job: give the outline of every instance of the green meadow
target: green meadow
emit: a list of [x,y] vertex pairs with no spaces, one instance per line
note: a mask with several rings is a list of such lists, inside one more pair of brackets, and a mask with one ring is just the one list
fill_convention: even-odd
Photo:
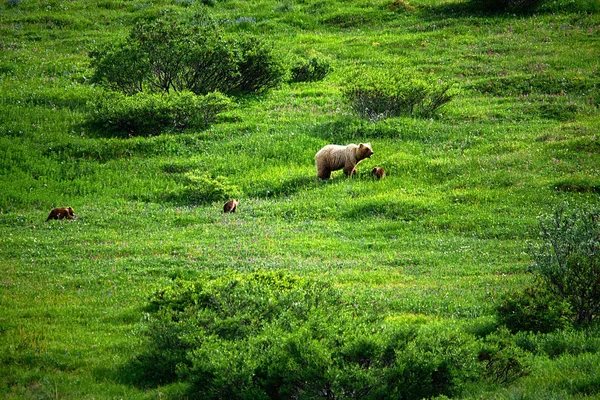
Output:
[[[600,5],[590,0],[548,0],[530,9],[488,10],[480,2],[463,0],[288,1],[188,0],[120,1],[1,0],[0,15],[0,397],[21,399],[294,398],[352,398],[579,399],[600,397],[600,328],[597,321],[585,326],[571,324],[549,332],[505,330],[498,316],[498,306],[508,297],[533,284],[531,247],[540,243],[539,218],[561,207],[600,207]],[[210,13],[227,35],[251,35],[267,40],[285,65],[313,56],[329,61],[332,70],[321,80],[300,83],[287,80],[266,92],[232,96],[233,106],[207,127],[118,136],[88,123],[106,89],[92,81],[91,51],[126,37],[135,23],[169,14],[187,19],[201,10]],[[453,99],[429,117],[401,116],[368,120],[355,115],[343,93],[349,78],[361,66],[379,70],[406,69],[419,78],[451,85]],[[317,180],[313,156],[324,144],[369,143],[375,154],[359,164],[351,179],[338,170],[329,181]],[[77,219],[44,221],[53,207],[74,207]],[[232,197],[240,200],[237,213],[223,214],[223,203]],[[388,176],[374,181],[370,169],[383,166]],[[292,375],[300,376],[288,386],[281,383]]]

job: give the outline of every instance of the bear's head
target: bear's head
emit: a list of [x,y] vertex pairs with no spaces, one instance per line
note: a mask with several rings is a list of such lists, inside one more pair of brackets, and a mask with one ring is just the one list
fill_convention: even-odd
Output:
[[374,153],[373,151],[370,143],[360,143],[357,150],[356,151],[356,155],[358,160],[362,160],[368,158],[370,158]]

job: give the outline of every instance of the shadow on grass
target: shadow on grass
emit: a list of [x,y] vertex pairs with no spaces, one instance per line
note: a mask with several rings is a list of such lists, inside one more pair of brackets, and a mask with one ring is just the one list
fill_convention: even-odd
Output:
[[269,197],[288,197],[306,189],[316,187],[317,183],[318,183],[315,170],[315,174],[310,176],[299,176],[276,182],[264,182],[262,185],[253,187],[248,191],[247,196],[250,197],[262,198]]

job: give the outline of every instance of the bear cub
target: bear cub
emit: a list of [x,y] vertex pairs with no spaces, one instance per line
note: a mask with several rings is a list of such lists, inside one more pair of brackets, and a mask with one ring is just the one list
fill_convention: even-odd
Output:
[[386,174],[384,169],[381,167],[374,167],[371,172],[374,177],[379,180],[380,179],[384,178]]
[[238,199],[235,199],[231,200],[226,203],[225,204],[223,208],[224,213],[232,213],[236,212],[239,201]]
[[56,208],[52,209],[46,221],[53,219],[59,219],[57,220],[68,219],[74,219],[75,217],[74,211],[72,207],[68,207],[64,208]]
[[346,176],[351,176],[356,173],[355,169],[358,163],[367,158],[370,158],[374,153],[370,143],[360,143],[359,145],[353,144],[349,144],[346,146],[328,144],[316,153],[315,160],[317,172],[317,176],[321,179],[326,180],[331,177],[331,172],[342,168]]

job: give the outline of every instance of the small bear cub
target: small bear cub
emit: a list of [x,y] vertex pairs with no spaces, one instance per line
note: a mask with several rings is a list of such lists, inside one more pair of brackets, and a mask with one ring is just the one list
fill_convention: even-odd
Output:
[[386,174],[384,169],[381,167],[374,167],[371,172],[374,177],[379,180],[380,179],[384,178]]
[[59,208],[56,208],[52,209],[46,220],[47,221],[52,219],[56,219],[60,220],[65,219],[73,219],[76,217],[74,213],[74,211],[72,207],[63,207]]
[[225,204],[223,208],[224,213],[232,213],[236,212],[239,201],[238,199],[235,199],[231,200],[226,203]]

